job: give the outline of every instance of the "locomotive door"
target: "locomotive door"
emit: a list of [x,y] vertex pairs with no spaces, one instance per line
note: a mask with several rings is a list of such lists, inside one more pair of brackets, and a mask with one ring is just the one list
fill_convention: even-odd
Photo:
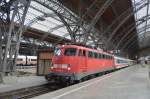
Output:
[[80,57],[79,60],[80,58],[79,63],[81,65],[79,65],[82,72],[87,72],[87,62],[86,51],[84,50],[79,50],[79,54],[77,55]]

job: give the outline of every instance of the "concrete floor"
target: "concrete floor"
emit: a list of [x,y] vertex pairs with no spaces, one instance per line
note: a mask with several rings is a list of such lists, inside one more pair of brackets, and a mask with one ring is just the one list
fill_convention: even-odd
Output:
[[150,99],[150,79],[148,76],[148,69],[147,67],[143,67],[140,65],[135,65],[137,66],[132,66],[121,70],[110,74],[87,81],[79,84],[75,85],[49,93],[33,98],[34,99]]
[[25,76],[21,77],[12,76],[8,77],[5,77],[4,79],[4,83],[1,83],[0,86],[0,93],[10,91],[19,89],[24,88],[26,88],[34,86],[42,85],[47,83],[46,79],[42,76]]

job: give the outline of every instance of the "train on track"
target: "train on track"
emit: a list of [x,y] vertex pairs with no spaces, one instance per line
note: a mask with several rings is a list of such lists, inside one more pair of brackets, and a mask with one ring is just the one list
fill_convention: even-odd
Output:
[[17,58],[16,65],[19,66],[28,66],[37,65],[37,56],[29,56],[19,55]]
[[61,46],[56,48],[54,52],[54,55],[52,59],[52,64],[48,74],[44,77],[49,81],[64,82],[69,82],[71,83],[78,82],[82,79],[90,75],[94,75],[100,73],[100,72],[109,71],[121,68],[126,67],[133,64],[135,62],[132,60],[123,58],[115,56],[113,54],[105,52],[101,50],[98,50],[81,46],[75,45],[63,45]]

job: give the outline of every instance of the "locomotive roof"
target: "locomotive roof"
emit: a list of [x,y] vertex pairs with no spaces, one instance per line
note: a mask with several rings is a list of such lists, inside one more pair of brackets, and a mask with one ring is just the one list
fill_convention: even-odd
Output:
[[91,51],[98,52],[109,55],[113,55],[107,52],[102,51],[104,50],[99,50],[85,47],[84,46],[72,45],[63,45],[64,48],[71,48],[69,47],[80,49],[78,48]]

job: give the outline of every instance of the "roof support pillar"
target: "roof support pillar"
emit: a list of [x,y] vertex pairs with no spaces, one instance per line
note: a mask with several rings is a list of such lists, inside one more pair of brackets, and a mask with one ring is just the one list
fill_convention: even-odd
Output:
[[[9,74],[15,71],[16,59],[17,59],[20,43],[23,30],[24,23],[27,12],[30,4],[30,0],[14,0],[14,1],[10,6],[9,4],[9,8],[10,8],[14,9],[12,11],[12,16],[10,16],[12,17],[8,16],[10,19],[11,17],[10,22],[7,22],[8,28],[6,25],[4,30],[2,31],[4,35],[2,36],[1,34],[0,38],[4,38],[2,39],[4,43],[2,44],[4,47],[4,49],[1,53],[0,51],[1,55],[4,55],[4,57],[2,57],[2,70],[1,72],[5,74]],[[19,12],[22,11],[22,14]],[[10,0],[9,2],[11,2]],[[3,20],[5,20],[4,18]],[[2,30],[2,27],[1,28]]]

